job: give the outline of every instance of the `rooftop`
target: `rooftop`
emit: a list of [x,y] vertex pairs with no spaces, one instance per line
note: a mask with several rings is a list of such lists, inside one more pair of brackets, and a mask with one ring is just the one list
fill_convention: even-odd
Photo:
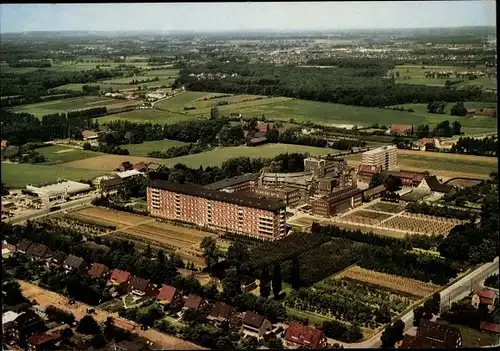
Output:
[[224,188],[227,187],[233,186],[249,181],[257,180],[260,174],[261,173],[248,173],[240,176],[237,176],[232,178],[228,178],[203,186],[207,189],[214,190],[219,190]]
[[389,145],[391,146],[384,146],[380,147],[364,152],[363,155],[373,155],[383,152],[391,150],[395,150],[398,148],[394,145]]
[[265,319],[266,318],[254,312],[246,312],[244,317],[243,319],[243,323],[249,325],[253,327],[260,328],[263,323]]
[[114,269],[111,275],[110,280],[113,280],[119,283],[123,283],[127,282],[130,278],[131,274],[128,272],[117,269]]
[[206,199],[234,204],[242,206],[251,207],[276,212],[283,209],[286,207],[283,201],[275,199],[267,199],[260,196],[238,193],[230,193],[208,189],[198,185],[190,183],[176,183],[160,180],[152,180],[149,185],[152,188],[156,188],[198,197],[206,198]]
[[138,175],[140,175],[144,174],[134,169],[131,170],[129,170],[122,172],[118,172],[116,173],[118,177],[123,178],[125,178]]
[[157,300],[164,301],[172,302],[175,296],[176,292],[176,288],[167,285],[163,285],[159,292],[157,296]]
[[318,348],[321,339],[323,334],[321,330],[298,324],[294,323],[289,325],[285,335],[285,339],[292,342],[308,346],[312,348]]
[[91,189],[89,184],[81,183],[69,180],[63,180],[58,182],[38,187],[31,185],[27,185],[26,189],[34,192],[38,194],[42,194],[48,196],[62,193],[66,192],[70,194],[87,190]]
[[202,298],[200,296],[190,294],[192,295],[189,295],[185,303],[184,302],[184,307],[185,307],[198,310],[202,302]]
[[108,271],[108,269],[105,265],[97,263],[94,263],[88,272],[89,275],[95,277],[102,277],[104,273]]

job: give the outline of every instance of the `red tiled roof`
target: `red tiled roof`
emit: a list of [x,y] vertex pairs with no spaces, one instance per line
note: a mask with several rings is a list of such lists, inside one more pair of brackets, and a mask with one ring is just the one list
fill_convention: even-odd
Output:
[[110,280],[115,281],[119,283],[124,283],[130,280],[131,276],[132,275],[128,272],[117,269],[114,269],[111,275]]
[[82,137],[86,138],[90,137],[94,137],[98,135],[96,132],[88,130],[83,130],[81,134],[82,134]]
[[298,324],[290,324],[286,332],[285,339],[287,341],[307,346],[311,348],[318,348],[323,334],[321,330]]
[[372,174],[372,175],[380,172],[381,170],[381,166],[365,165],[361,164],[358,168],[358,173],[365,173]]
[[476,111],[476,109],[467,109],[467,112],[470,113],[475,113]]
[[36,334],[33,335],[27,340],[28,344],[35,345],[37,346],[49,341],[53,339],[53,337],[52,335],[36,333]]
[[485,288],[478,292],[477,293],[478,297],[479,295],[480,301],[481,303],[485,304],[492,305],[496,296],[496,293],[492,290]]
[[161,287],[159,294],[157,296],[157,300],[161,301],[165,301],[172,302],[175,296],[176,292],[176,288],[166,285],[162,285],[162,289]]
[[97,263],[94,263],[88,272],[89,275],[95,277],[102,277],[104,273],[108,271],[108,269],[105,265]]
[[500,334],[500,325],[498,324],[486,322],[482,321],[480,325],[480,329],[498,334]]
[[273,123],[263,123],[259,122],[256,127],[259,131],[260,132],[267,133],[268,129],[271,130],[273,127]]
[[419,140],[418,141],[416,144],[418,147],[423,147],[427,144],[434,144],[434,138],[423,138]]
[[202,298],[200,296],[196,295],[189,295],[185,303],[184,302],[184,307],[197,310],[200,306],[202,302]]

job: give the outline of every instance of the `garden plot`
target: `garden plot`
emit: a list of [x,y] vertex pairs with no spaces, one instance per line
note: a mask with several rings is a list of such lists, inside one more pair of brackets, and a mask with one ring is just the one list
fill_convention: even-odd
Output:
[[407,296],[414,297],[418,299],[426,297],[430,295],[440,288],[441,286],[412,279],[365,269],[358,266],[354,266],[339,274],[338,277],[363,284],[376,286]]
[[394,217],[383,223],[383,226],[389,228],[423,234],[436,234],[447,235],[452,228],[456,225],[456,220],[448,221],[450,219],[444,218],[434,219],[424,218],[420,218],[416,216],[403,215]]
[[378,212],[359,210],[341,218],[342,221],[352,222],[372,225],[376,225],[392,216],[389,214]]
[[391,203],[383,202],[379,202],[366,208],[368,210],[384,212],[391,213],[398,213],[404,210],[405,206],[403,205]]
[[84,209],[79,210],[70,214],[71,218],[84,220],[98,221],[114,226],[119,229],[124,227],[136,225],[149,219],[148,217],[136,215],[132,214],[109,209],[97,207],[89,207]]

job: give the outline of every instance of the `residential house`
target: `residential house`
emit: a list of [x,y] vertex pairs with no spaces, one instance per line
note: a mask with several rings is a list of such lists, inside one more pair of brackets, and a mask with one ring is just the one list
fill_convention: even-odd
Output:
[[199,296],[198,295],[190,294],[187,298],[182,309],[185,310],[190,309],[199,310],[206,306],[206,302]]
[[479,290],[472,296],[471,303],[476,309],[479,308],[479,305],[486,305],[489,312],[493,311],[495,307],[495,301],[497,296],[496,292],[487,288],[482,288],[484,289]]
[[416,190],[419,191],[426,193],[431,193],[429,192],[445,194],[449,193],[454,189],[453,186],[441,183],[436,176],[427,176],[429,177],[425,177],[417,187]]
[[102,264],[96,263],[94,263],[89,270],[88,273],[90,276],[98,278],[102,278],[106,276],[107,275],[109,271],[108,267]]
[[132,276],[129,272],[120,270],[118,269],[114,269],[111,274],[110,279],[109,277],[109,282],[114,285],[120,285],[125,284],[123,285],[128,285],[132,277]]
[[246,280],[241,284],[241,291],[245,293],[250,292],[256,289],[257,287],[256,279],[250,278]]
[[161,167],[163,167],[162,165],[154,163],[149,163],[147,167],[147,171],[151,171],[154,172],[158,171]]
[[425,319],[421,319],[420,324],[417,331],[417,335],[412,339],[408,338],[400,348],[459,348],[462,346],[462,336],[460,331],[458,328],[447,325],[436,323]]
[[126,162],[122,162],[118,168],[118,171],[123,172],[134,169],[133,168],[133,165],[128,161],[124,161]]
[[20,315],[13,321],[4,327],[6,332],[3,336],[6,340],[11,340],[23,348],[25,348],[28,340],[31,336],[38,332],[43,332],[47,330],[44,321],[34,312],[29,310]]
[[50,258],[50,263],[57,266],[60,266],[64,264],[64,262],[68,256],[67,254],[61,251],[55,251],[52,255],[51,260]]
[[257,146],[265,144],[268,142],[266,137],[262,136],[264,137],[255,137],[249,140],[246,144],[248,146]]
[[264,317],[254,312],[246,312],[242,320],[242,324],[244,331],[259,335],[257,337],[262,337],[268,332],[272,330],[272,326],[271,322]]
[[466,116],[469,117],[473,117],[476,113],[476,109],[467,109],[467,112]]
[[475,114],[478,116],[491,117],[496,117],[496,109],[494,108],[484,108]]
[[480,330],[487,333],[498,335],[500,335],[500,325],[496,323],[492,323],[483,321],[480,324]]
[[18,146],[10,145],[9,145],[1,152],[2,159],[6,159],[18,156],[20,150]]
[[234,312],[233,308],[229,305],[223,302],[217,302],[212,309],[211,312],[207,318],[209,320],[213,322],[218,323],[222,322],[229,321],[231,317]]
[[116,191],[124,182],[123,178],[117,177],[116,178],[106,179],[101,181],[99,185],[100,185],[100,190],[101,192],[105,192],[107,193]]
[[135,276],[133,276],[128,286],[127,291],[138,296],[145,296],[152,297],[157,295],[157,290],[154,285],[149,280]]
[[447,139],[435,138],[435,148],[442,151],[450,151],[457,142],[459,140],[455,139]]
[[179,291],[174,287],[163,284],[156,298],[161,304],[165,304],[167,303],[171,304],[179,301],[181,297],[181,295]]
[[327,339],[323,332],[321,330],[298,324],[294,323],[290,324],[286,331],[284,339],[287,346],[291,348],[306,348],[311,349],[326,348],[328,344]]
[[380,173],[382,170],[382,166],[366,165],[361,164],[358,168],[357,175],[357,179],[364,183],[370,183],[371,179],[372,179],[373,175]]
[[33,243],[28,249],[26,252],[26,256],[31,260],[39,260],[50,259],[51,254],[49,248],[46,246],[42,244],[37,243]]
[[17,245],[17,252],[18,252],[22,254],[26,254],[27,251],[29,247],[33,244],[32,241],[25,239],[21,239]]
[[433,138],[421,138],[415,143],[415,147],[416,149],[421,151],[425,151],[429,150],[429,147],[434,147],[435,145],[435,139]]
[[49,350],[53,350],[57,349],[56,342],[63,338],[61,336],[59,333],[47,334],[49,333],[36,333],[30,337],[27,341],[27,351],[36,351]]
[[411,135],[413,132],[413,125],[393,124],[392,124],[390,129],[390,133],[396,135]]
[[69,255],[66,259],[63,264],[64,269],[68,272],[75,270],[81,274],[85,273],[88,270],[87,265],[84,259],[73,255]]
[[81,132],[84,141],[93,140],[97,139],[98,137],[98,133],[95,132],[90,130],[85,130]]
[[133,168],[134,169],[140,172],[144,172],[148,170],[148,164],[144,162],[140,162],[136,164],[135,164]]
[[7,140],[3,140],[2,138],[1,143],[1,149],[5,149],[8,145],[8,141]]
[[380,197],[383,192],[387,190],[386,186],[382,184],[382,185],[377,186],[363,191],[362,195],[363,197],[363,201],[368,202]]

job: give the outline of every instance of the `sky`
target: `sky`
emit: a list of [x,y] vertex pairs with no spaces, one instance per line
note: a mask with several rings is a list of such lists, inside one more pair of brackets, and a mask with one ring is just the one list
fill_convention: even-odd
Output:
[[428,1],[332,2],[287,2],[192,3],[134,3],[78,4],[0,4],[0,33],[15,32],[81,30],[98,31],[126,31],[141,30],[164,31],[228,31],[269,29],[278,31],[283,30],[369,29],[400,28],[451,27],[486,25],[496,25],[496,9],[494,0],[484,1]]

